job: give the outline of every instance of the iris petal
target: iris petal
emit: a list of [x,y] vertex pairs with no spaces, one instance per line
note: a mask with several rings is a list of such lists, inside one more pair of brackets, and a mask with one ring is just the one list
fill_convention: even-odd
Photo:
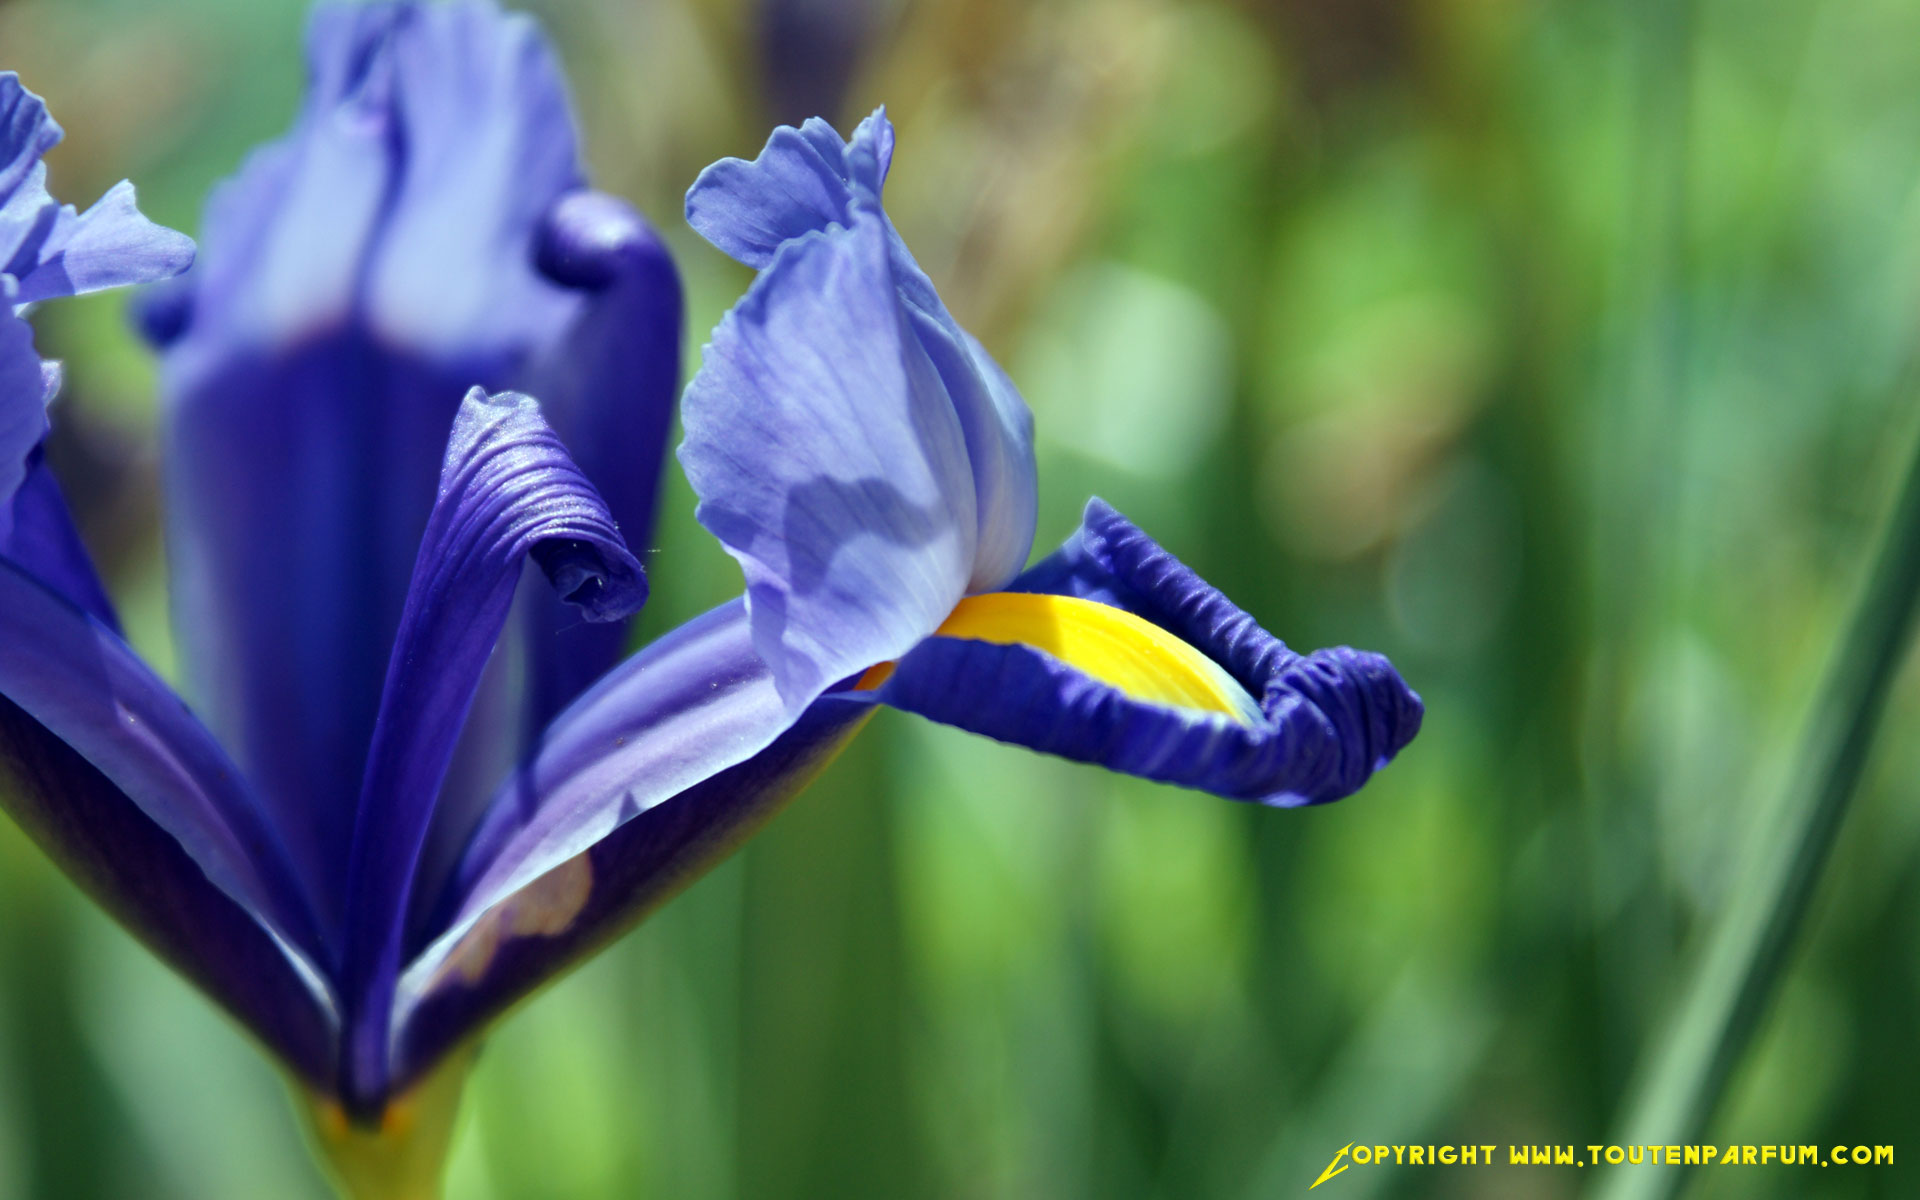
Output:
[[[936,631],[935,637],[1004,645],[1022,645],[1039,651],[1135,700],[1225,715],[1250,726],[1261,719],[1259,704],[1225,670],[1196,649],[1149,622],[1116,607],[1067,596],[1030,593],[991,593],[963,600]],[[893,673],[893,663],[871,669],[860,683],[862,688],[878,687]]]
[[[584,474],[595,483],[628,544],[640,550],[649,543],[680,376],[682,294],[676,269],[660,237],[628,204],[602,193],[580,190],[562,197],[544,218],[537,260],[545,276],[586,296],[582,311],[568,333],[527,368],[520,388],[540,398],[542,410]],[[549,589],[523,589],[528,648],[524,723],[530,737],[623,655],[628,628],[617,622],[583,624]]]
[[682,403],[686,438],[678,454],[700,503],[695,515],[744,567],[756,648],[772,669],[782,696],[796,712],[835,680],[906,651],[937,626],[968,589],[977,537],[972,476],[960,422],[932,365],[910,333],[888,262],[887,233],[877,213],[865,210],[850,227],[789,242],[717,329]]
[[440,789],[481,675],[507,616],[522,563],[530,556],[540,563],[559,593],[589,620],[617,620],[637,609],[646,597],[644,572],[625,547],[600,497],[581,475],[528,397],[507,393],[491,397],[477,387],[464,401],[448,443],[439,494],[422,543],[389,669],[356,817],[345,934],[350,1044],[345,1084],[349,1101],[375,1102],[386,1092],[387,1013],[414,874]]
[[961,428],[973,477],[974,559],[967,590],[977,592],[1003,587],[1024,565],[1032,547],[1037,505],[1031,415],[1010,380],[974,338],[959,326],[881,208],[881,190],[892,160],[895,133],[883,109],[866,118],[846,143],[820,119],[775,131],[756,160],[724,159],[704,171],[686,197],[689,223],[722,250],[755,268],[770,268],[782,246],[810,235],[851,228],[877,214],[884,233],[892,281],[914,339],[932,364]]
[[592,949],[729,852],[803,785],[857,729],[872,705],[827,698],[797,718],[786,710],[767,665],[756,655],[746,606],[737,599],[668,633],[616,668],[555,722],[538,754],[499,794],[444,905],[449,911],[430,944],[417,950],[401,980],[394,1027],[401,1047],[398,1079],[411,1078],[485,1020],[554,972]]
[[0,560],[0,696],[83,758],[149,819],[174,838],[208,879],[304,960],[320,961],[319,938],[304,899],[287,868],[283,847],[223,751],[174,694],[121,639],[4,558]]
[[875,695],[884,703],[1006,742],[1148,778],[1281,807],[1326,802],[1351,794],[1413,738],[1421,723],[1422,703],[1383,657],[1341,647],[1298,656],[1119,514],[1098,500],[1090,502],[1082,528],[1060,553],[1031,570],[1020,584],[1032,590],[1108,604],[1146,620],[1206,656],[1260,701],[1257,721],[1145,699],[1034,645],[934,637],[903,658]]
[[34,345],[32,329],[26,321],[15,315],[7,299],[6,281],[0,277],[0,542],[8,538],[14,518],[12,499],[27,478],[30,458],[48,433],[45,403],[46,381]]
[[16,304],[77,295],[171,277],[188,268],[194,259],[194,243],[185,235],[150,222],[137,208],[133,185],[122,180],[83,213],[75,214],[71,208],[62,208],[34,264],[20,276]]
[[11,525],[0,519],[0,557],[11,559],[43,584],[117,634],[120,630],[116,614],[79,535],[58,484],[44,461],[44,450],[38,447],[29,457],[26,479],[15,494],[10,507]]
[[312,964],[291,953],[245,904],[216,885],[180,842],[84,757],[0,693],[0,795],[12,819],[81,888],[149,948],[218,1001],[312,1088],[330,1089],[336,1062],[337,1016],[331,997]]
[[[558,63],[532,22],[487,3],[320,5],[308,27],[309,93],[287,137],[255,154],[208,208],[206,252],[186,294],[164,297],[149,327],[171,336],[165,356],[170,566],[178,630],[195,697],[269,800],[329,925],[342,922],[353,813],[393,639],[428,516],[447,431],[468,388],[545,387],[532,368],[569,337],[600,294],[557,282],[539,269],[535,253],[548,213],[581,185],[578,150]],[[453,770],[483,795],[516,753],[519,714],[504,678],[488,680],[477,706],[500,733],[461,746]],[[599,336],[644,343],[652,332],[600,325]]]

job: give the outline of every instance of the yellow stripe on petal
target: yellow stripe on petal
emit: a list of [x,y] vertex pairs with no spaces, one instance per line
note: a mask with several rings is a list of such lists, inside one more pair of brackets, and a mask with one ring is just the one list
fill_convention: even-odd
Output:
[[[1224,669],[1194,647],[1156,625],[1116,607],[1074,597],[1026,593],[991,593],[963,599],[935,632],[939,636],[1007,645],[1025,645],[1043,652],[1137,700],[1225,714],[1251,725],[1261,718],[1258,702]],[[883,663],[869,670],[857,686],[863,689],[877,687],[892,673],[893,663]]]

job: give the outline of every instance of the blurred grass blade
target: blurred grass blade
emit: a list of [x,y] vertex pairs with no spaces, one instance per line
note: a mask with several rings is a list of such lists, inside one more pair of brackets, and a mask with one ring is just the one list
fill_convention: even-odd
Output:
[[[1736,878],[1725,908],[1667,1029],[1638,1069],[1639,1082],[1612,1141],[1619,1145],[1697,1143],[1706,1132],[1730,1076],[1747,1047],[1787,960],[1863,769],[1892,681],[1911,636],[1920,583],[1920,441],[1916,444],[1869,577],[1805,727],[1792,774],[1758,852]],[[1650,1200],[1675,1196],[1685,1179],[1685,1167],[1639,1166],[1610,1172],[1600,1180],[1604,1200]]]

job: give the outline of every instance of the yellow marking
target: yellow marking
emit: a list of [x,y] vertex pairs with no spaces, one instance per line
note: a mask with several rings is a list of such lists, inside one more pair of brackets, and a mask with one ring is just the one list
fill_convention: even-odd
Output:
[[334,1099],[314,1096],[307,1106],[309,1130],[338,1185],[355,1200],[437,1200],[441,1193],[441,1176],[464,1083],[475,1052],[472,1041],[453,1052],[423,1080],[391,1102],[370,1127],[351,1120]]
[[437,987],[451,973],[457,973],[469,987],[483,979],[502,943],[527,936],[553,937],[567,932],[592,896],[593,870],[585,852],[555,867],[485,912],[459,941],[439,968],[432,986]]
[[[1019,643],[1043,652],[1137,700],[1225,714],[1250,725],[1260,718],[1259,704],[1223,668],[1189,644],[1156,625],[1113,606],[1067,596],[1021,593],[991,593],[962,599],[934,635],[1006,645]],[[868,670],[855,687],[868,690],[881,685],[893,670],[893,663],[881,663]]]
[[1316,1188],[1327,1180],[1348,1169],[1349,1165],[1343,1162],[1352,1148],[1352,1143],[1338,1153],[1328,1167],[1310,1187],[1309,1190]]

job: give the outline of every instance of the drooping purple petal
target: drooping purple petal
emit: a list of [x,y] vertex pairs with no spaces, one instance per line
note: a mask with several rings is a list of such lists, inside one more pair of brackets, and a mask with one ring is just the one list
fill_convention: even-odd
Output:
[[432,500],[446,432],[467,389],[524,386],[533,361],[554,351],[594,303],[588,292],[554,282],[535,265],[544,214],[580,184],[577,146],[556,60],[530,20],[471,3],[322,5],[309,25],[309,95],[290,134],[254,155],[209,208],[205,257],[185,292],[159,297],[147,327],[168,340],[165,363],[170,538],[176,619],[196,696],[270,802],[300,857],[297,867],[334,932],[345,918],[345,875],[358,792],[393,637]]
[[700,503],[695,515],[744,567],[755,648],[771,668],[783,698],[796,713],[834,681],[874,663],[899,656],[933,630],[968,590],[977,537],[972,476],[960,422],[934,368],[910,331],[888,260],[887,233],[877,212],[867,209],[847,227],[790,241],[716,330],[681,405],[686,438],[678,454]]
[[958,325],[880,207],[882,186],[892,161],[895,134],[882,109],[865,120],[846,143],[823,121],[812,119],[799,128],[777,128],[756,160],[725,159],[706,168],[687,195],[688,221],[719,248],[750,266],[770,268],[781,246],[807,235],[851,228],[862,212],[879,213],[895,288],[915,339],[931,362],[962,429],[972,473],[977,530],[969,591],[990,591],[1004,586],[1025,564],[1032,547],[1037,501],[1030,413],[1011,382],[977,342]]
[[1323,803],[1351,794],[1411,740],[1421,726],[1422,703],[1383,657],[1342,647],[1298,656],[1104,502],[1091,500],[1081,529],[1058,553],[1021,577],[1014,590],[1063,594],[1115,605],[1166,629],[1212,658],[1260,700],[1262,720],[1251,726],[1224,715],[1141,702],[1035,649],[933,637],[904,658],[877,694],[882,702],[987,736],[1143,777],[1278,806]]
[[225,753],[174,694],[117,635],[57,595],[10,560],[0,559],[0,694],[85,759],[158,826],[172,836],[212,882],[297,952],[317,960],[319,943],[310,911],[286,867],[285,850]]
[[448,443],[438,497],[422,543],[389,669],[360,800],[348,879],[346,984],[349,1046],[343,1083],[348,1100],[372,1104],[385,1096],[388,1042],[387,1018],[413,876],[441,785],[485,665],[504,624],[523,562],[530,557],[540,565],[559,594],[589,621],[618,620],[639,608],[646,595],[644,572],[625,547],[598,494],[579,472],[529,397],[508,392],[490,397],[478,387],[464,401]]
[[445,900],[428,945],[416,946],[400,985],[395,1016],[399,1081],[427,1068],[437,1055],[559,968],[588,952],[730,851],[793,794],[850,738],[872,705],[828,698],[795,720],[782,702],[766,664],[755,654],[747,610],[738,599],[679,627],[621,664],[553,724],[538,755],[502,789]]
[[[544,219],[536,259],[547,278],[587,295],[583,311],[564,337],[528,366],[522,388],[540,399],[543,412],[584,473],[597,486],[627,543],[642,553],[649,542],[680,373],[682,296],[677,271],[657,234],[629,204],[602,193],[581,190],[562,197]],[[527,654],[525,724],[531,735],[622,657],[627,629],[624,622],[584,623],[548,589],[528,585],[519,600],[526,612]]]
[[153,951],[224,1006],[311,1088],[330,1091],[337,1058],[338,1021],[330,996],[310,965],[300,963],[248,908],[211,882],[199,862],[91,762],[0,694],[0,795],[10,816],[75,883]]

